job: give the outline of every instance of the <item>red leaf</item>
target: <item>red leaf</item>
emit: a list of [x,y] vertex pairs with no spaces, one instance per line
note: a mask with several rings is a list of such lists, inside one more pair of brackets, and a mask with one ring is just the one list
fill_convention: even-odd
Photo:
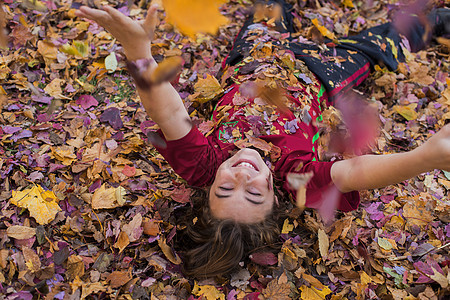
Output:
[[134,166],[131,166],[125,165],[124,170],[123,168],[122,173],[128,177],[132,177],[136,174],[136,170]]
[[274,265],[278,262],[277,258],[273,253],[269,252],[257,252],[259,253],[254,253],[249,256],[252,261],[257,264],[264,266],[270,265]]

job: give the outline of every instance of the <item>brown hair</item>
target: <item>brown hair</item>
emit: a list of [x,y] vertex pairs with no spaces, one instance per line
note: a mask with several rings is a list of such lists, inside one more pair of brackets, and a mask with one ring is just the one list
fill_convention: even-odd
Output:
[[[188,217],[186,225],[186,233],[190,241],[186,247],[183,270],[186,275],[198,278],[205,278],[219,276],[224,276],[236,270],[240,261],[247,255],[255,249],[259,249],[264,247],[275,248],[276,241],[280,234],[280,230],[278,222],[282,210],[274,205],[272,212],[263,222],[252,224],[243,224],[230,220],[219,220],[213,217],[210,211],[208,203],[208,197],[203,196],[194,203],[194,215]],[[192,219],[196,220],[195,224]]]

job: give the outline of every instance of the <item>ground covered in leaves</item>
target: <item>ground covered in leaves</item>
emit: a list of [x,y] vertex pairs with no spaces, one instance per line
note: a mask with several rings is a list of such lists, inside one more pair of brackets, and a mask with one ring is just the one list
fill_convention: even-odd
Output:
[[[255,252],[239,272],[227,279],[195,281],[181,274],[182,253],[174,242],[182,228],[176,217],[189,206],[189,196],[195,192],[177,176],[149,142],[156,127],[143,110],[126,70],[122,51],[111,36],[95,24],[75,17],[72,1],[5,1],[3,7],[8,33],[8,48],[0,50],[0,179],[0,299],[240,299],[443,299],[449,296],[450,272],[449,242],[450,236],[448,190],[450,186],[450,175],[438,170],[381,190],[363,191],[361,209],[347,214],[338,213],[334,223],[325,226],[316,211],[301,212],[293,208],[284,222],[279,253]],[[393,153],[415,148],[445,124],[450,117],[449,40],[442,40],[440,44],[408,57],[395,73],[378,67],[361,90],[379,110],[382,129],[372,151],[376,153]],[[216,75],[251,4],[250,0],[231,0],[222,7],[222,13],[231,20],[230,24],[221,28],[217,36],[198,35],[192,40],[176,32],[170,24],[161,21],[153,47],[153,54],[158,61],[171,56],[182,56],[186,64],[175,84],[195,122],[206,125],[205,105],[197,107],[192,96],[203,86],[195,84],[207,74]],[[297,10],[296,24],[302,37],[320,41],[320,34],[341,37],[389,20],[395,10],[406,7],[392,1],[347,1],[295,1]],[[142,16],[149,4],[145,1],[109,1],[123,12],[134,17]],[[449,5],[449,1],[436,1],[435,5]],[[87,1],[94,5],[104,1]]]

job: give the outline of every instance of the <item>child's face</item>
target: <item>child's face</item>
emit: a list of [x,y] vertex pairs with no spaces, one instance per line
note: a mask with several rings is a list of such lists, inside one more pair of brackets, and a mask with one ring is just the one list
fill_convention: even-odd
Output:
[[209,199],[210,210],[215,218],[222,219],[232,219],[240,223],[255,223],[263,221],[268,214],[272,211],[273,204],[275,200],[273,188],[273,181],[271,173],[269,169],[257,151],[250,149],[242,149],[233,156],[221,164],[217,171],[215,179],[211,187]]

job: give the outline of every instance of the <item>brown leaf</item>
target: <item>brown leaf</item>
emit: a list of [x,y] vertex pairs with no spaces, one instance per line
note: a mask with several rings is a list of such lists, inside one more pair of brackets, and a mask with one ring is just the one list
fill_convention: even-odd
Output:
[[182,263],[181,259],[173,249],[168,245],[167,244],[165,239],[164,238],[160,238],[158,241],[158,244],[166,257],[166,258],[174,264],[178,265]]
[[14,238],[19,240],[32,238],[36,233],[36,229],[34,228],[29,227],[25,226],[14,225],[9,227],[8,227],[6,231],[8,237]]
[[199,78],[198,82],[194,85],[194,89],[195,93],[199,93],[199,96],[195,98],[195,102],[196,101],[200,103],[204,103],[209,101],[221,95],[224,91],[220,84],[215,77],[211,76],[212,75],[207,74],[207,76],[205,79],[201,78]]
[[128,271],[114,271],[107,277],[106,281],[109,281],[112,288],[118,288],[124,285],[129,281],[132,279],[132,278]]
[[183,60],[181,57],[177,56],[168,58],[161,62],[155,70],[150,75],[148,80],[153,84],[161,84],[161,83],[174,80],[178,73],[182,70]]
[[145,234],[153,236],[157,236],[160,232],[159,223],[161,222],[153,220],[145,219],[143,223],[144,233]]
[[318,231],[319,249],[321,255],[324,260],[328,255],[329,245],[329,240],[327,235],[323,229],[319,229]]
[[28,248],[24,247],[23,252],[24,259],[27,267],[32,273],[35,273],[39,271],[41,266],[41,262],[39,256],[32,250]]
[[269,283],[262,293],[266,299],[288,300],[292,299],[289,297],[290,291],[290,285],[287,283],[279,284],[277,280],[276,281],[275,279],[270,282]]
[[76,276],[80,277],[84,275],[85,271],[84,263],[82,258],[80,256],[76,255],[72,255],[68,257],[67,262],[67,267],[66,276],[71,280],[75,279]]
[[120,253],[129,245],[130,241],[128,236],[126,232],[121,231],[116,242],[114,245],[114,247],[119,249],[119,253]]

